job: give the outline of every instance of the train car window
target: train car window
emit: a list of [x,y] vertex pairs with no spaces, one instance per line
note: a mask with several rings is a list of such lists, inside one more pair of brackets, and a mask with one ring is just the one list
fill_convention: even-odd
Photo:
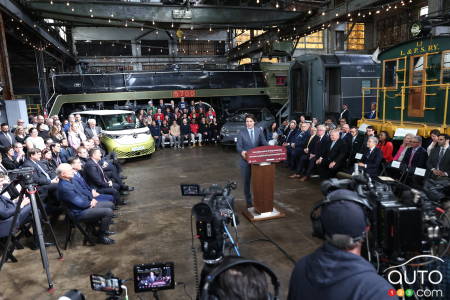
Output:
[[397,73],[396,75],[397,67],[397,60],[388,60],[384,61],[384,67],[383,82],[383,86],[386,87],[396,87],[397,85]]
[[434,84],[438,83],[440,78],[441,64],[441,57],[440,53],[433,53],[435,54],[430,54],[426,55],[426,66],[427,84]]
[[423,76],[424,64],[423,66],[424,61],[424,57],[423,56],[419,56],[417,57],[413,57],[413,70],[412,85],[416,86],[421,85],[422,85],[423,80]]
[[442,83],[450,83],[450,51],[444,51],[442,54],[442,76],[441,74],[442,80],[441,78]]

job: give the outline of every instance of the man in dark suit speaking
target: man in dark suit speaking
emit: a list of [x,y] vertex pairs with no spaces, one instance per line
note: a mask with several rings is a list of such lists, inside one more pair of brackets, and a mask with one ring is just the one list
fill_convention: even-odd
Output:
[[241,154],[240,164],[241,172],[244,182],[244,192],[247,208],[253,207],[252,198],[250,186],[251,180],[251,166],[247,163],[246,159],[246,155],[247,151],[251,149],[256,147],[268,145],[268,144],[264,136],[263,129],[254,127],[256,120],[255,116],[251,114],[247,114],[245,120],[246,129],[241,129],[237,141],[237,151]]

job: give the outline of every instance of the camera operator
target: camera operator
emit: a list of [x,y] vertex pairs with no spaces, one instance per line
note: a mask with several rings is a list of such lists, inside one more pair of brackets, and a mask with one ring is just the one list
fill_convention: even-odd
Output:
[[228,268],[227,265],[238,257],[231,256],[225,258],[223,262],[214,269],[208,276],[214,276],[213,281],[209,284],[207,293],[209,297],[205,297],[205,286],[202,287],[203,293],[201,299],[239,300],[261,300],[272,299],[269,295],[269,286],[267,281],[266,272],[256,265],[249,263],[241,263]]
[[[309,300],[332,300],[371,300],[396,299],[388,295],[388,291],[392,288],[387,281],[378,275],[374,267],[361,256],[361,248],[369,225],[363,207],[353,201],[337,200],[321,207],[320,220],[326,240],[324,245],[311,254],[298,261],[291,276],[288,300]],[[346,190],[336,190],[328,195],[340,199],[359,198],[355,192]]]

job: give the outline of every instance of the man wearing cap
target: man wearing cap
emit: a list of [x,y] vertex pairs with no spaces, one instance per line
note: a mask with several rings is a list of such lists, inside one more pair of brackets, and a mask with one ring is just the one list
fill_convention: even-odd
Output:
[[[320,219],[326,240],[322,246],[314,252],[298,261],[291,276],[288,300],[332,300],[390,300],[399,298],[388,295],[388,291],[393,288],[384,278],[378,275],[373,265],[361,257],[361,247],[368,229],[367,219],[362,206],[352,201],[337,200],[321,207]],[[329,194],[335,193],[332,197],[353,198],[359,198],[355,192],[346,190],[338,190]],[[343,192],[347,195],[338,195]]]

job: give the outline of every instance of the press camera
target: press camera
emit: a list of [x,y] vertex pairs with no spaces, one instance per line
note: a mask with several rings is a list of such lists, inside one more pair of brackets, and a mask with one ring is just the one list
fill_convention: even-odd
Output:
[[205,189],[201,189],[198,184],[181,184],[181,190],[182,196],[199,196],[203,197],[202,201],[192,207],[192,214],[196,220],[197,237],[200,239],[204,262],[208,264],[214,264],[220,262],[224,253],[225,241],[228,237],[238,253],[237,248],[228,230],[227,225],[231,224],[232,226],[236,227],[238,223],[237,217],[234,213],[234,198],[231,194],[231,190],[236,188],[236,182],[230,182],[222,188],[220,185],[214,184]]
[[326,195],[335,189],[347,189],[355,191],[372,209],[368,213],[371,226],[368,235],[368,241],[365,248],[367,258],[376,257],[381,261],[396,263],[420,254],[438,254],[442,248],[447,248],[449,244],[449,221],[445,211],[440,207],[446,196],[447,184],[430,180],[424,185],[424,190],[420,191],[393,180],[376,180],[364,175],[355,175],[350,179],[332,179],[323,182],[321,186],[322,193]]

